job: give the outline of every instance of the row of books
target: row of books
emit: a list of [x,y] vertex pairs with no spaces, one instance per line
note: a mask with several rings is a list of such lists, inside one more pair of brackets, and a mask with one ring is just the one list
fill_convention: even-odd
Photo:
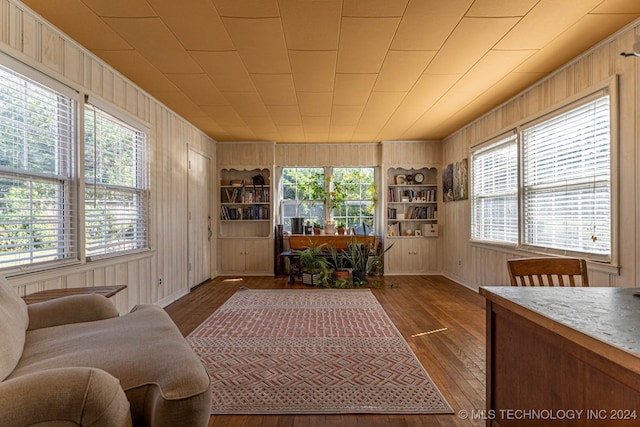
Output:
[[270,200],[270,192],[268,188],[261,189],[257,188],[251,190],[240,188],[231,189],[227,187],[222,195],[222,203],[268,203]]
[[415,190],[391,187],[388,190],[388,202],[436,202],[437,200],[436,189]]
[[391,207],[387,209],[387,219],[422,219],[437,220],[437,206],[408,206],[400,209]]
[[220,215],[222,220],[264,220],[269,219],[269,207],[262,205],[251,205],[253,206],[238,207],[221,206],[221,210]]

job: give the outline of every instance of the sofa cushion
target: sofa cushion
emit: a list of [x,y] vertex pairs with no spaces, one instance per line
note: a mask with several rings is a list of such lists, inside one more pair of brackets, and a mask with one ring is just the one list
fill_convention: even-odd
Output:
[[[209,377],[201,362],[165,311],[157,306],[145,305],[136,307],[131,313],[118,317],[99,321],[69,324],[28,331],[22,359],[9,378],[14,378],[31,373],[48,369],[79,366],[99,368],[118,378],[131,404],[131,415],[135,425],[137,420],[149,419],[150,414],[161,409],[162,405],[196,407],[188,412],[203,417],[199,422],[189,419],[173,420],[181,425],[206,425],[210,413],[211,397],[209,386]],[[164,423],[155,425],[171,425]]]
[[29,322],[26,304],[18,295],[13,288],[4,277],[0,276],[0,344],[0,381],[5,379],[15,368],[23,352],[25,342],[26,330]]

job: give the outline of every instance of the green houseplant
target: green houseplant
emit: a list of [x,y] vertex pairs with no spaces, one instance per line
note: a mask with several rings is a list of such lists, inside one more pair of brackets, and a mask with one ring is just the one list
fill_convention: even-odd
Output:
[[371,252],[371,243],[362,243],[355,241],[347,243],[347,247],[344,252],[344,256],[351,266],[352,267],[353,283],[356,287],[362,286],[368,282],[367,274]]
[[381,269],[382,261],[385,253],[393,247],[393,243],[382,251],[373,251],[373,246],[371,242],[360,243],[354,240],[348,243],[344,255],[346,259],[351,265],[353,269],[352,273],[354,286],[359,287],[368,283],[367,275],[371,273],[375,270]]
[[334,282],[338,283],[342,283],[348,281],[349,275],[349,271],[346,269],[347,261],[342,252],[337,250],[332,244],[329,248],[329,252],[331,256],[329,261],[329,265],[332,270],[332,275]]
[[302,250],[297,250],[296,252],[300,259],[300,264],[302,272],[302,280],[303,284],[312,285],[318,285],[322,276],[326,276],[326,272],[328,272],[328,267],[327,262],[323,255],[322,250],[325,244],[315,245],[310,241],[310,246]]

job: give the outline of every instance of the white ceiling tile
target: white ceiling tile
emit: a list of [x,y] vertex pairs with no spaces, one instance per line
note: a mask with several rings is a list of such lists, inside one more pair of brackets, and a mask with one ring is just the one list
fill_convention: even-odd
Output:
[[375,91],[386,91],[397,92],[410,90],[436,54],[436,51],[400,51],[390,50],[387,54],[380,72],[374,87]]
[[291,74],[253,74],[251,77],[257,90],[261,97],[265,105],[297,106],[296,90],[294,84],[293,79]]
[[290,0],[280,0],[279,5],[288,50],[337,50],[340,25],[341,0],[310,1]]
[[337,66],[337,73],[378,73],[381,67],[400,20],[399,18],[343,18],[340,39]]
[[405,11],[408,1],[409,0],[369,0],[365,1],[359,0],[344,0],[343,2],[342,15],[348,17],[401,17]]
[[337,51],[289,51],[290,63],[296,88],[298,91],[319,92],[323,92],[332,91],[334,87],[337,57]]
[[462,18],[473,2],[472,0],[410,0],[392,44],[392,49],[403,50],[437,50],[441,47]]
[[577,22],[585,14],[601,3],[601,0],[564,0],[560,2],[553,0],[541,0],[496,46],[497,49],[509,49],[513,50],[524,49],[540,49],[557,37]]
[[244,65],[237,51],[213,52],[207,52],[195,51],[190,53],[191,55],[208,75],[220,91],[238,92],[240,91],[251,92],[256,90],[252,80]]
[[153,17],[157,15],[153,8],[152,8],[146,0],[111,0],[107,1],[99,0],[82,0],[85,4],[95,12],[98,16],[105,17],[120,17],[124,18],[145,17]]
[[160,18],[139,18],[135,19],[119,18],[104,18],[105,22],[118,33],[145,58],[162,72],[171,73],[198,73],[203,71],[186,51]]
[[[640,17],[639,0],[190,0],[181,3],[172,0],[21,0],[86,48],[212,137],[221,140],[275,140],[281,142],[374,142],[380,139],[438,139],[448,135],[519,92]],[[98,87],[107,86],[105,69],[75,48],[76,54],[63,58],[66,67],[88,64],[86,69],[63,71],[76,81],[89,80]],[[573,90],[610,76],[609,57],[597,52],[591,62],[603,61],[571,82]],[[57,45],[44,56],[55,65],[61,54]],[[44,28],[43,36],[58,40],[53,31]],[[631,35],[625,44],[633,44]]]
[[518,22],[518,18],[463,18],[429,66],[426,71],[431,74],[454,74],[463,73],[471,67],[501,40]]
[[225,28],[217,11],[210,0],[191,0],[184,2],[178,2],[174,0],[147,0],[161,17],[162,21],[166,24],[186,50],[235,50],[234,45]]
[[215,6],[221,16],[230,17],[253,18],[278,17],[279,15],[277,0],[212,0]]
[[265,73],[280,74],[291,73],[286,45],[280,19],[276,18],[251,19],[243,18],[223,18],[223,22],[246,68],[249,73]]

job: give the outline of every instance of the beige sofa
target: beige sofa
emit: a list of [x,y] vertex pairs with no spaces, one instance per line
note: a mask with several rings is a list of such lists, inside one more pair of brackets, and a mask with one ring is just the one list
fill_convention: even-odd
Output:
[[0,276],[0,426],[168,426],[206,426],[210,416],[211,403],[210,380],[201,362],[188,345],[175,325],[163,309],[152,305],[140,305],[121,317],[110,300],[99,295],[81,295],[66,297],[27,306],[5,279]]

